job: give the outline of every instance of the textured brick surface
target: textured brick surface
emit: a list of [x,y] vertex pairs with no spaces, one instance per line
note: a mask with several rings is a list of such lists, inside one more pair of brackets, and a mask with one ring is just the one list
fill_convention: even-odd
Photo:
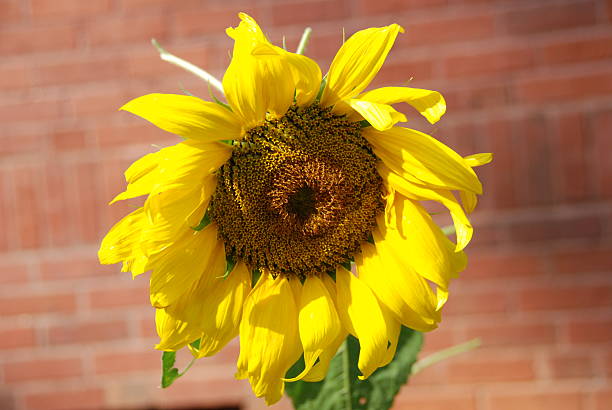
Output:
[[[116,266],[98,266],[96,252],[101,237],[119,218],[138,205],[137,201],[106,205],[124,186],[123,171],[135,158],[178,140],[118,108],[130,99],[151,92],[181,92],[181,88],[206,98],[208,87],[180,69],[161,61],[148,41],[154,36],[169,50],[221,76],[228,63],[231,44],[223,28],[237,24],[237,11],[252,13],[276,43],[286,36],[288,48],[294,49],[305,24],[315,29],[307,52],[326,71],[343,37],[361,28],[398,22],[405,28],[374,84],[378,86],[406,84],[443,91],[449,107],[445,118],[432,127],[404,106],[413,127],[432,133],[462,154],[494,151],[495,163],[479,170],[486,192],[474,216],[475,239],[468,249],[469,267],[453,285],[442,325],[427,337],[423,355],[480,336],[482,348],[426,369],[403,389],[395,405],[396,409],[516,410],[608,410],[612,395],[612,0],[252,0],[1,0],[0,11],[0,408],[9,410],[190,408],[232,406],[253,410],[266,407],[252,396],[247,382],[233,380],[238,344],[234,342],[218,356],[202,360],[170,390],[159,390],[159,367],[152,308],[148,305],[147,274],[133,280]],[[180,353],[179,366],[187,365],[190,357]],[[286,399],[275,408],[290,408]]]

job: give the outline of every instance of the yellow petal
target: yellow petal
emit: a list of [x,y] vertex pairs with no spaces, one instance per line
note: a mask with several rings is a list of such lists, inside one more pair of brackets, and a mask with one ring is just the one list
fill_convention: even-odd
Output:
[[299,332],[304,352],[305,370],[299,375],[285,381],[294,381],[302,379],[312,368],[316,361],[326,348],[328,348],[336,339],[340,333],[341,327],[337,312],[331,296],[322,280],[315,276],[309,276],[304,282],[300,299],[299,318]]
[[388,26],[377,28],[370,28],[359,31],[350,37],[341,47],[331,64],[321,102],[323,106],[333,105],[339,100],[355,97],[366,88],[379,71],[399,32],[403,32],[403,28],[395,23]]
[[436,284],[444,289],[448,289],[448,284],[455,271],[455,267],[459,264],[453,261],[462,257],[463,252],[453,252],[454,246],[442,232],[422,206],[411,200],[397,194],[392,210],[392,218],[378,217],[378,228],[382,237],[378,240],[374,231],[376,247],[381,253],[381,257],[385,258],[384,253],[388,253],[395,256],[401,263],[410,267],[420,275]]
[[259,125],[265,120],[267,111],[276,116],[282,116],[294,100],[294,94],[299,105],[305,105],[311,102],[317,94],[321,78],[321,73],[318,65],[307,57],[288,52],[271,44],[266,38],[254,19],[244,13],[240,13],[241,22],[237,28],[227,28],[227,34],[235,40],[232,60],[223,78],[223,85],[227,99],[234,112],[240,117],[246,129]]
[[493,161],[493,154],[491,153],[477,153],[479,154],[474,154],[464,157],[464,159],[467,163],[469,166],[473,167],[485,165]]
[[212,223],[201,231],[187,230],[177,242],[163,251],[151,257],[150,262],[153,268],[150,286],[151,302],[154,307],[165,307],[173,303],[199,279],[214,253],[217,242],[217,231],[216,224]]
[[[437,323],[440,319],[435,310],[436,305],[435,296],[425,280],[406,264],[401,264],[396,255],[386,249],[378,232],[374,231],[375,239],[379,239],[376,246],[365,242],[361,246],[362,253],[355,255],[359,279],[363,282],[373,291],[380,303],[386,307],[403,325],[419,331],[429,331],[437,327]],[[379,252],[379,247],[383,252]]]
[[275,403],[281,398],[284,390],[284,383],[282,379],[287,371],[300,356],[302,352],[298,331],[298,310],[289,281],[285,278],[280,276],[275,279],[267,272],[263,272],[257,284],[248,296],[244,306],[243,316],[240,325],[240,354],[238,360],[237,378],[248,378],[256,397],[264,397],[268,405]]
[[319,359],[309,372],[304,376],[302,380],[308,382],[317,382],[323,380],[327,374],[331,361],[336,354],[339,348],[348,336],[348,332],[342,328],[335,340],[330,343],[322,352],[319,357]]
[[139,116],[149,121],[161,129],[180,136],[205,142],[237,139],[241,134],[241,125],[238,117],[226,108],[216,103],[204,101],[193,96],[169,94],[149,94],[137,98],[124,105],[121,109]]
[[143,227],[146,225],[146,219],[142,206],[126,216],[113,226],[102,241],[98,254],[99,261],[103,264],[114,264],[130,258],[133,256],[135,250],[139,249]]
[[382,104],[393,104],[401,102],[405,102],[413,107],[427,119],[432,124],[437,122],[446,111],[446,103],[443,97],[439,92],[422,89],[411,88],[407,87],[383,87],[366,92],[359,96],[360,99]]
[[421,201],[430,200],[436,201],[441,203],[448,209],[453,220],[456,232],[457,242],[455,249],[458,251],[463,250],[471,240],[473,233],[473,228],[465,212],[471,212],[464,200],[464,195],[472,195],[475,199],[475,194],[471,193],[460,192],[466,211],[460,205],[454,195],[450,191],[441,189],[431,188],[412,182],[393,172],[391,172],[387,166],[381,163],[377,168],[386,185],[389,190],[396,190],[406,197],[412,199]]
[[370,289],[361,281],[344,268],[338,267],[336,274],[336,279],[338,310],[339,317],[344,328],[359,339],[360,345],[360,351],[358,366],[363,375],[358,377],[363,380],[370,376],[374,371],[384,363],[387,349],[387,331],[383,314],[376,298]]
[[459,191],[461,201],[466,212],[467,214],[472,213],[476,206],[478,201],[477,195],[471,192],[461,191]]
[[[199,357],[212,356],[218,352],[231,340],[238,335],[239,326],[242,314],[242,310],[245,299],[250,290],[251,280],[251,274],[245,263],[239,262],[227,278],[210,275],[205,287],[200,285],[197,293],[201,298],[201,309],[199,320],[201,332],[199,349],[194,350],[194,356]],[[225,251],[221,255],[225,255]]]
[[401,324],[395,317],[392,312],[390,312],[388,308],[381,304],[381,307],[387,330],[388,347],[381,367],[385,366],[390,363],[393,359],[395,354],[398,343],[401,328]]
[[390,105],[371,102],[359,99],[350,99],[345,101],[366,120],[368,121],[371,126],[380,131],[386,130],[392,127],[399,122],[406,121],[406,117],[397,111],[392,107]]
[[373,146],[376,154],[392,171],[406,178],[415,178],[424,183],[439,188],[465,190],[478,194],[482,194],[482,186],[475,173],[458,154],[434,138],[418,131],[399,127],[395,127],[383,132],[368,128],[364,129],[363,134]]
[[[211,347],[220,350],[233,336],[229,337],[228,333],[236,332],[237,322],[233,328],[231,323],[225,322],[220,327],[216,326],[216,311],[212,305],[228,296],[228,292],[221,294],[220,289],[212,289],[214,284],[214,278],[218,278],[225,270],[226,262],[223,244],[219,241],[216,245],[210,246],[212,253],[206,265],[202,267],[200,274],[194,283],[190,286],[169,306],[162,309],[158,309],[159,322],[157,326],[161,342],[155,347],[160,350],[176,350],[202,337],[202,333],[206,331],[218,337],[213,346],[208,345],[203,347],[206,349]],[[162,315],[159,310],[164,310]]]

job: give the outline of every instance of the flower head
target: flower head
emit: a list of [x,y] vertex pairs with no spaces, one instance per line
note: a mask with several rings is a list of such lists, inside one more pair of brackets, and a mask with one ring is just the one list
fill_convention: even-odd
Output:
[[[309,58],[272,45],[252,18],[240,13],[241,24],[226,31],[234,41],[233,57],[222,82],[229,107],[189,96],[150,94],[127,103],[123,109],[146,119],[161,128],[186,140],[140,158],[126,170],[127,189],[112,201],[148,195],[144,205],[118,222],[103,240],[99,253],[101,263],[123,262],[123,269],[136,275],[151,270],[150,292],[160,341],[156,348],[172,352],[188,345],[197,358],[214,355],[239,333],[240,343],[237,378],[248,378],[256,395],[273,404],[281,398],[285,381],[323,379],[332,357],[349,332],[360,340],[359,368],[364,379],[393,358],[401,325],[425,332],[436,327],[448,295],[448,284],[467,265],[463,250],[473,234],[467,215],[474,209],[481,185],[472,168],[490,161],[490,154],[479,154],[463,158],[437,140],[416,130],[395,126],[406,118],[391,105],[406,102],[433,124],[444,114],[446,105],[439,92],[403,87],[387,87],[364,91],[379,70],[402,27],[395,25],[358,31],[342,45],[323,81],[319,66]],[[436,201],[448,208],[456,229],[456,245],[444,235],[419,201]],[[303,354],[305,370],[292,380],[284,379],[286,372]]]

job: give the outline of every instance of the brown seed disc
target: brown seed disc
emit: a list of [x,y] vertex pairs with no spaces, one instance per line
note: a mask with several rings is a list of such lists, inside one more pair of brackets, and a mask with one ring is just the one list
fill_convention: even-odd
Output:
[[383,209],[383,185],[376,169],[376,157],[367,141],[360,135],[360,124],[332,114],[330,110],[314,105],[306,108],[291,107],[283,118],[268,121],[263,125],[250,130],[242,141],[234,147],[231,158],[219,169],[217,187],[211,203],[211,214],[216,223],[229,256],[244,261],[253,269],[266,268],[274,274],[303,277],[334,270],[337,264],[345,262],[368,237],[375,224],[376,215]]

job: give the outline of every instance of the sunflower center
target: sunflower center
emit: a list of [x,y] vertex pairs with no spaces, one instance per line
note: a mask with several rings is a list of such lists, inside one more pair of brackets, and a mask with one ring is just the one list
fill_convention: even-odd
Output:
[[217,187],[211,203],[211,212],[229,256],[242,260],[253,269],[267,269],[273,273],[301,277],[328,272],[351,257],[368,237],[375,224],[376,215],[383,209],[383,190],[382,181],[376,170],[376,158],[368,142],[361,136],[359,123],[350,122],[343,116],[333,115],[330,110],[314,105],[306,108],[291,107],[283,117],[266,121],[263,125],[250,130],[239,144],[234,146],[231,158],[219,170]]

